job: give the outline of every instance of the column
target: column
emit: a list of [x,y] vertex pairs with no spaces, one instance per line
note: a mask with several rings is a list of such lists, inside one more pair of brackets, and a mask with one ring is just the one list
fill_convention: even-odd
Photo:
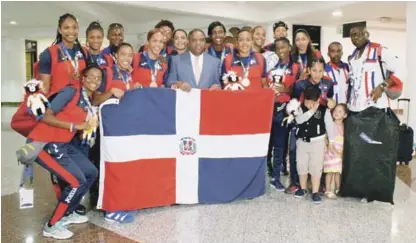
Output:
[[[1,39],[1,56],[2,60],[1,71],[1,102],[21,102],[23,99],[23,86],[26,81],[25,51],[25,40],[20,38],[14,38],[2,36]],[[11,120],[11,118],[15,112],[17,108],[15,107],[2,106],[1,111],[1,119],[2,125],[8,126]]]
[[416,32],[413,31],[416,29],[416,2],[406,2],[406,38],[406,51],[407,49],[406,58],[406,74],[403,78],[404,86],[404,93],[403,97],[411,99],[410,110],[410,114],[409,125],[414,129],[416,129],[416,77],[416,73],[413,71],[415,63],[414,61],[416,56],[416,45],[413,43],[416,43]]

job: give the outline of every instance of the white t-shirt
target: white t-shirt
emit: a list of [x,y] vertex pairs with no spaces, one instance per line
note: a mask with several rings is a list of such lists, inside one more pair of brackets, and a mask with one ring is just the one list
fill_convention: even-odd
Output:
[[[384,92],[375,104],[371,98],[371,91],[384,81],[382,72],[379,64],[376,43],[370,43],[365,48],[361,57],[357,58],[358,54],[355,50],[349,63],[349,68],[350,70],[349,75],[351,88],[351,92],[348,107],[352,112],[359,112],[364,110],[371,106],[374,106],[378,108],[385,108],[389,106],[389,100]],[[397,68],[398,62],[397,56],[392,56],[389,52],[387,48],[380,46],[381,50],[381,57],[384,73],[387,79],[387,70],[390,74],[395,72]]]

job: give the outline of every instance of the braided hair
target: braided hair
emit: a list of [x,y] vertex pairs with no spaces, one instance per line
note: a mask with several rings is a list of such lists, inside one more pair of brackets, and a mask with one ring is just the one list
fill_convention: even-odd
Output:
[[[74,21],[78,23],[77,18],[73,15],[69,13],[67,13],[59,17],[58,24],[58,29],[61,28],[64,21],[69,18],[73,19]],[[80,51],[82,54],[85,61],[88,62],[87,60],[87,56],[78,39],[78,36],[75,41],[75,47],[77,47]],[[52,44],[53,45],[60,43],[62,40],[62,34],[57,30],[56,38]]]
[[101,25],[98,21],[93,21],[93,23],[92,21],[88,27],[87,26],[86,33],[86,37],[88,37],[89,32],[95,30],[100,30],[98,31],[102,32],[102,33],[104,37],[104,30]]

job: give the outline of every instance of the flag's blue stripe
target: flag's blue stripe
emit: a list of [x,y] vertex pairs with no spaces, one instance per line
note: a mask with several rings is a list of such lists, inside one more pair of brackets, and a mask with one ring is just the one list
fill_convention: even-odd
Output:
[[199,203],[223,203],[228,202],[261,196],[265,193],[265,167],[266,157],[256,157],[252,158],[228,158],[224,159],[202,158],[199,159],[199,187],[198,189]]
[[170,89],[152,88],[140,89],[126,92],[120,101],[118,105],[105,105],[102,109],[102,121],[104,133],[104,136],[117,136],[142,135],[171,135],[176,134],[176,92]]

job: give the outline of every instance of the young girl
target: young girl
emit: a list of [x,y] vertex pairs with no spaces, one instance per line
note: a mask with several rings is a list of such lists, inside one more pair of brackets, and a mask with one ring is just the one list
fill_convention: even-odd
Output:
[[[325,154],[324,165],[324,173],[326,173],[326,190],[325,194],[328,198],[333,199],[337,198],[336,194],[337,194],[340,187],[340,177],[342,170],[342,155],[343,151],[344,129],[343,121],[347,116],[347,108],[346,104],[337,104],[334,109],[332,113],[332,119],[328,119],[326,116],[325,124],[329,142],[327,150]],[[333,187],[333,181],[335,184],[335,192],[334,194]]]

